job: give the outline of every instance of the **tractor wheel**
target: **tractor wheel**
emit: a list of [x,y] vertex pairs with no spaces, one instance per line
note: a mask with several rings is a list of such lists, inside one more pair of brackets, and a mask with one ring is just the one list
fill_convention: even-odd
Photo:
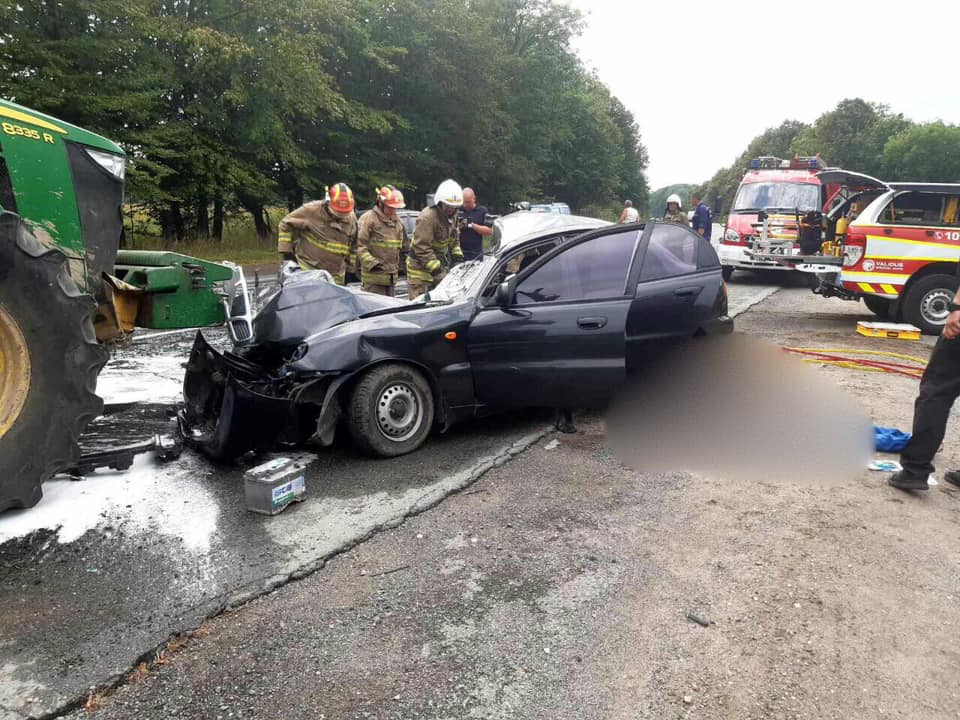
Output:
[[81,293],[71,279],[65,257],[60,251],[42,246],[11,212],[0,214],[0,510],[34,506],[42,496],[41,483],[76,460],[78,453],[77,439],[87,424],[101,412],[102,402],[95,394],[97,376],[107,359],[107,351],[96,342],[92,321],[95,304],[90,296]]

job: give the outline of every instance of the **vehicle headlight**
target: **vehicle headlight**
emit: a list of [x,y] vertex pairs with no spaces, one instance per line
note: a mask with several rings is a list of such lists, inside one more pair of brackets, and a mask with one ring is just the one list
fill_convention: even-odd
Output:
[[732,228],[727,228],[724,233],[723,238],[724,243],[739,243],[741,238],[739,232]]
[[125,176],[125,160],[124,156],[112,153],[96,150],[86,147],[85,150],[89,157],[105,170],[118,180],[122,182]]

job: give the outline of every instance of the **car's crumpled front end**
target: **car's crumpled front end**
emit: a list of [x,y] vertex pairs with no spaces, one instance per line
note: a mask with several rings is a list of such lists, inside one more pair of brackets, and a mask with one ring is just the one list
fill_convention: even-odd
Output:
[[264,451],[280,443],[300,444],[317,432],[322,441],[332,441],[332,429],[337,417],[321,418],[321,410],[327,406],[327,394],[340,372],[298,372],[290,367],[306,353],[308,337],[367,315],[408,305],[403,300],[359,292],[329,282],[318,272],[297,272],[285,278],[281,289],[271,297],[255,319],[253,341],[232,351],[218,352],[198,331],[187,366],[184,381],[184,406],[179,415],[180,428],[186,442],[213,459],[230,461],[251,450]]

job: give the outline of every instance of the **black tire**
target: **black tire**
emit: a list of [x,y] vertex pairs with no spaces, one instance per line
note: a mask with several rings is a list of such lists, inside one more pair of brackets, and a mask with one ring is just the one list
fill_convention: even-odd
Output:
[[387,364],[373,368],[362,377],[352,391],[347,414],[349,431],[355,444],[366,453],[383,457],[394,457],[411,452],[421,446],[431,431],[434,415],[434,400],[430,385],[422,373],[409,366],[400,364]]
[[885,320],[889,319],[892,301],[886,298],[875,295],[863,295],[862,299],[867,309],[879,318]]
[[902,310],[905,321],[919,328],[924,334],[937,335],[942,332],[948,313],[947,304],[953,301],[957,290],[958,280],[956,276],[945,274],[932,274],[920,278],[911,284],[905,296]]
[[56,472],[72,465],[79,455],[77,440],[87,424],[102,411],[102,400],[95,395],[97,377],[108,357],[106,350],[96,342],[92,319],[96,304],[91,296],[81,293],[70,277],[65,257],[60,251],[42,246],[13,213],[1,213],[0,218],[0,309],[6,318],[6,329],[19,337],[25,351],[16,360],[18,377],[22,378],[25,395],[9,414],[0,430],[0,509],[32,507],[42,498],[41,484]]
[[732,266],[726,265],[722,265],[721,268],[722,277],[724,281],[730,281],[733,275],[735,268]]

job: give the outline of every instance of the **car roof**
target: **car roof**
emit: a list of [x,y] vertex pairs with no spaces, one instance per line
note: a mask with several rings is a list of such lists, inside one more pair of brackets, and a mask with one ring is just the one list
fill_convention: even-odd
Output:
[[524,242],[550,234],[568,231],[573,232],[585,232],[612,224],[604,220],[576,215],[552,213],[532,213],[528,211],[518,211],[499,217],[494,224],[494,243],[498,248],[497,253]]
[[936,194],[948,194],[953,195],[960,194],[960,184],[948,183],[919,183],[897,182],[892,182],[887,185],[892,189],[898,191],[909,191]]

